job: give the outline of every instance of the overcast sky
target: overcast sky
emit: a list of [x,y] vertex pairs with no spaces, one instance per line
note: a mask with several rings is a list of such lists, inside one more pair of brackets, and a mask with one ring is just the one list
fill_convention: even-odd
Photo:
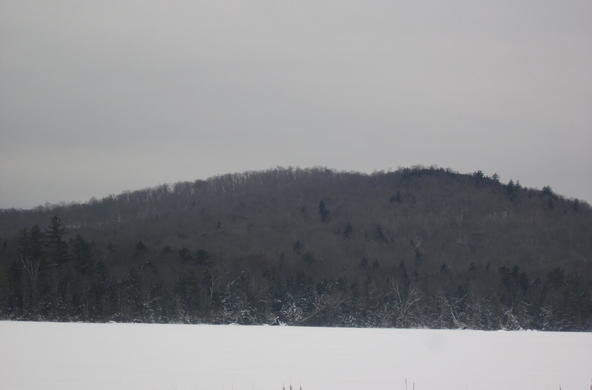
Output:
[[168,182],[205,178],[215,174],[283,166],[321,166],[366,172],[417,164],[442,166],[465,172],[498,173],[503,181],[518,178],[523,185],[541,187],[548,184],[560,194],[592,201],[592,0],[565,0],[454,0],[398,1],[300,0],[296,1],[100,0],[0,0],[0,208],[36,206],[45,202],[79,201]]

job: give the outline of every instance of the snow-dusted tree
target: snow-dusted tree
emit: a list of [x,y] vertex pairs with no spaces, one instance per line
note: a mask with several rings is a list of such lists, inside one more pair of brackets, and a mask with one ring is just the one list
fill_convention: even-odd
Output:
[[417,288],[413,287],[404,288],[397,282],[392,279],[390,283],[391,287],[391,294],[393,297],[393,303],[392,307],[394,316],[395,324],[400,327],[407,327],[412,324],[415,310],[421,300],[421,296]]
[[21,233],[18,243],[17,252],[17,260],[27,277],[30,290],[30,310],[35,314],[37,310],[39,278],[41,269],[44,259],[44,242],[45,238],[40,228],[36,225],[29,232],[26,228]]

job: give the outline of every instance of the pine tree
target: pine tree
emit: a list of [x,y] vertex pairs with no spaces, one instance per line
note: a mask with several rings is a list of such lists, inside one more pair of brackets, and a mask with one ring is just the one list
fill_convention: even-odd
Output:
[[66,243],[63,238],[65,234],[65,228],[61,220],[58,216],[53,216],[45,233],[47,242],[47,255],[48,261],[52,264],[62,264],[66,262],[68,258],[68,248]]
[[330,213],[324,201],[322,199],[319,204],[319,213],[321,220],[322,223],[327,223],[329,219]]
[[352,223],[348,223],[345,228],[343,233],[343,237],[346,239],[350,238],[351,234],[352,234],[353,228],[351,224]]
[[92,247],[90,243],[86,241],[79,235],[77,235],[70,241],[71,255],[76,271],[81,274],[89,274],[92,268],[93,263],[92,258]]
[[35,225],[29,232],[26,228],[22,231],[18,241],[17,254],[17,260],[24,272],[28,280],[29,294],[29,308],[33,314],[37,314],[38,292],[40,272],[45,261],[45,254],[44,247],[45,237],[39,226]]

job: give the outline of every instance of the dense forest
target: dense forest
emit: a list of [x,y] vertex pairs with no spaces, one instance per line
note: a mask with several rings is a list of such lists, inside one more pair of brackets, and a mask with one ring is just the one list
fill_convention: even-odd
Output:
[[227,175],[115,195],[81,204],[49,205],[30,210],[0,210],[0,317],[6,319],[73,321],[111,321],[319,325],[323,326],[573,330],[592,330],[592,211],[588,203],[556,195],[548,186],[540,190],[526,188],[511,180],[503,184],[496,175],[460,174],[447,169],[416,167],[369,174],[333,171],[326,169],[281,169]]

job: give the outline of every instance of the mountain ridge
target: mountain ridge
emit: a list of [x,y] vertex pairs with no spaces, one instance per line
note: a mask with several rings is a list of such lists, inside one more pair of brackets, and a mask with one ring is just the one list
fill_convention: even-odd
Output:
[[[83,206],[98,203],[131,194],[154,191],[154,190],[165,189],[172,193],[175,186],[210,182],[217,181],[229,177],[256,175],[277,172],[321,173],[344,174],[358,175],[367,177],[387,174],[399,174],[403,172],[418,171],[436,171],[448,173],[453,175],[468,176],[482,175],[485,179],[491,179],[502,185],[506,185],[509,183],[503,183],[496,173],[490,176],[488,176],[479,170],[468,173],[464,173],[448,168],[443,168],[436,165],[427,166],[419,165],[415,165],[410,167],[400,167],[396,169],[379,170],[375,170],[371,172],[366,172],[351,170],[342,170],[319,166],[304,168],[290,166],[286,167],[280,166],[272,168],[257,170],[238,171],[224,174],[218,174],[210,176],[204,179],[186,180],[159,184],[152,186],[148,186],[133,190],[126,190],[100,197],[94,196],[85,201],[62,201],[53,203],[47,202],[40,205],[29,207],[8,207],[0,208],[0,212],[32,212],[52,210],[66,207],[77,206]],[[525,190],[546,192],[551,191],[554,196],[563,200],[576,201],[583,205],[590,207],[589,202],[580,198],[560,194],[552,190],[550,186],[544,186],[540,189],[536,187],[525,187],[521,185],[519,180],[508,180]]]
[[[487,297],[493,294],[497,311],[520,302],[535,311],[517,322],[537,322],[555,279],[557,292],[567,286],[568,274],[578,278],[576,295],[581,294],[579,327],[588,327],[592,305],[590,301],[592,266],[592,211],[586,202],[557,196],[548,186],[540,190],[528,189],[512,181],[504,184],[479,172],[463,175],[448,169],[415,167],[370,174],[339,172],[323,168],[307,169],[280,169],[217,176],[209,179],[165,185],[104,198],[95,202],[24,211],[6,210],[0,212],[0,237],[6,247],[0,254],[0,266],[14,265],[19,255],[19,231],[36,225],[45,226],[55,215],[64,232],[59,238],[68,248],[55,263],[59,275],[47,275],[52,304],[56,303],[62,270],[83,262],[107,269],[110,288],[118,291],[133,278],[141,279],[143,299],[169,302],[165,305],[182,317],[171,296],[180,295],[192,302],[184,309],[191,321],[268,323],[272,317],[293,324],[285,310],[291,310],[313,324],[336,325],[344,323],[399,326],[411,323],[408,317],[395,319],[396,299],[412,300],[414,290],[426,306],[416,317],[422,325],[438,310],[451,305],[450,293],[458,299],[474,296],[482,307]],[[378,307],[390,306],[391,318],[369,320]],[[74,252],[77,237],[87,246],[84,262]],[[27,291],[26,278],[21,278],[19,289]],[[249,306],[250,319],[239,318]],[[456,324],[449,313],[443,323]],[[128,318],[120,303],[116,312]],[[194,282],[183,279],[193,274]],[[267,302],[258,308],[256,300]],[[498,313],[496,321],[506,317]],[[358,301],[365,298],[366,307]]]

